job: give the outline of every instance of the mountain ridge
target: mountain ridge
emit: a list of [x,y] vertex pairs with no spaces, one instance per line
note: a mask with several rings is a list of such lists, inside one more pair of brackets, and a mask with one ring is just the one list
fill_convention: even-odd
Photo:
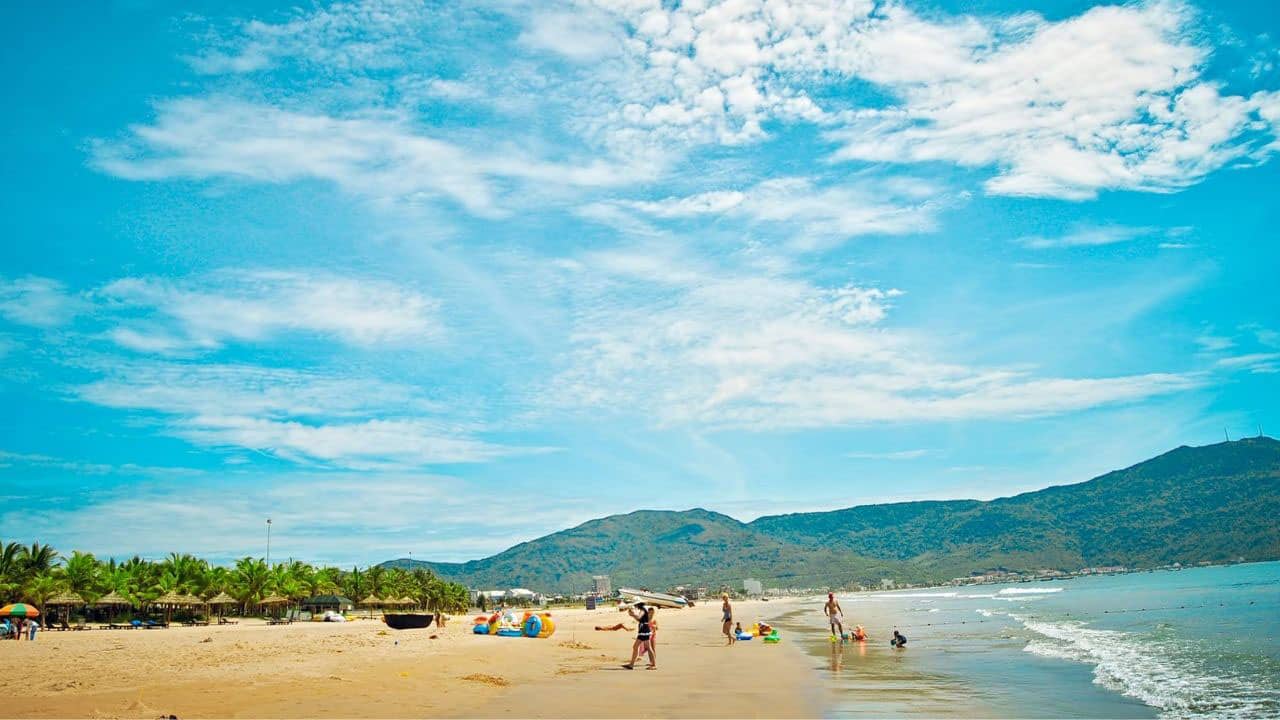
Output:
[[756,577],[771,584],[805,586],[867,582],[889,577],[904,581],[938,581],[993,568],[1067,570],[1096,565],[1152,566],[1174,562],[1280,559],[1280,524],[1268,519],[1280,516],[1280,442],[1266,436],[1195,447],[1184,445],[1125,468],[1078,483],[1059,485],[990,500],[930,500],[856,506],[834,510],[764,516],[747,523],[711,510],[640,510],[596,519],[516,545],[490,557],[459,563],[390,560],[384,566],[428,567],[444,577],[477,586],[504,588],[518,586],[561,592],[583,591],[594,574],[609,574],[615,583],[652,586],[740,584],[741,578]]

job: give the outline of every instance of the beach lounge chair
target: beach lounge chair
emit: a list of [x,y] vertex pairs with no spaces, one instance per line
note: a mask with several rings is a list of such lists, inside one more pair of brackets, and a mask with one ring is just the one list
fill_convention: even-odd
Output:
[[133,629],[144,628],[145,626],[144,622],[138,619],[134,619],[129,622],[127,629]]
[[224,617],[219,617],[217,625],[234,625],[239,623],[235,620],[230,620]]

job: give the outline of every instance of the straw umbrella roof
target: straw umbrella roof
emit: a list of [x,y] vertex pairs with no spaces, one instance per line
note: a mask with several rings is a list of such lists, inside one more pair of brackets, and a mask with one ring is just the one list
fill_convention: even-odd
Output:
[[190,605],[201,605],[206,604],[206,601],[202,598],[193,594],[183,594],[181,597],[185,599]]
[[197,604],[201,604],[202,601],[195,599],[188,595],[179,594],[174,592],[170,592],[152,601],[152,604],[158,605],[179,606],[187,606]]
[[207,601],[207,604],[214,605],[234,604],[238,602],[237,600],[229,595],[225,592],[219,592],[217,595]]
[[378,605],[385,604],[385,601],[384,601],[375,595],[371,594],[362,600],[361,600],[359,604],[364,605]]
[[70,591],[59,593],[59,594],[49,599],[44,603],[47,605],[82,605],[87,603],[83,597],[77,593]]
[[92,604],[99,606],[132,605],[131,601],[113,590],[109,593],[101,597]]
[[400,597],[396,602],[397,605],[404,606],[410,606],[417,605],[418,601],[408,597]]
[[291,600],[274,593],[258,602],[263,605],[287,603]]

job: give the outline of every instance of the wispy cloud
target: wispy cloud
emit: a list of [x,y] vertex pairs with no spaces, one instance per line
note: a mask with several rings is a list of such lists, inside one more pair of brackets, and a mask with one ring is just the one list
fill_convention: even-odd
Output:
[[1018,238],[1017,243],[1032,249],[1042,249],[1101,246],[1127,242],[1144,236],[1154,232],[1154,228],[1118,226],[1106,226],[1078,227],[1062,235],[1049,237],[1037,235]]
[[63,283],[45,277],[28,276],[9,280],[0,276],[0,316],[13,323],[39,327],[54,327],[68,322],[85,307],[82,299],[69,293]]
[[[882,327],[897,291],[851,286],[823,287],[801,280],[759,270],[700,272],[700,261],[686,256],[654,263],[623,262],[614,254],[595,254],[572,266],[565,282],[589,293],[592,285],[582,281],[589,270],[604,274],[613,293],[635,283],[624,304],[590,296],[582,301],[592,310],[579,316],[565,368],[548,392],[553,401],[594,408],[628,408],[667,424],[692,424],[760,430],[850,425],[878,422],[923,422],[1050,415],[1139,400],[1196,387],[1202,380],[1174,372],[1094,378],[1043,377],[1026,367],[988,367],[940,360],[923,339],[908,331]],[[642,291],[649,272],[664,285],[660,294]],[[661,256],[638,252],[649,260]]]
[[546,452],[546,448],[504,446],[478,439],[485,426],[452,407],[448,420],[443,419],[444,405],[422,395],[416,388],[375,380],[363,380],[297,371],[240,365],[135,362],[99,368],[107,377],[69,389],[80,400],[108,407],[159,414],[166,433],[205,447],[256,451],[298,463],[358,469],[378,469],[486,461],[519,454]]
[[805,248],[827,247],[847,238],[872,234],[896,235],[929,231],[936,227],[936,215],[948,202],[943,189],[926,181],[897,177],[873,179],[857,179],[821,184],[810,178],[777,178],[763,181],[743,190],[720,190],[653,200],[619,200],[605,202],[585,210],[588,216],[607,220],[615,218],[614,214],[601,212],[601,206],[627,210],[660,221],[682,221],[702,217],[738,218],[752,225],[768,225],[789,235]]
[[1280,353],[1268,352],[1261,353],[1251,353],[1220,358],[1215,364],[1219,367],[1230,369],[1240,369],[1259,374],[1271,374],[1280,372]]
[[347,118],[312,112],[297,112],[225,98],[190,98],[161,102],[154,125],[134,125],[130,136],[119,142],[98,141],[93,148],[93,163],[105,173],[132,180],[221,178],[262,183],[276,183],[312,179],[328,181],[349,192],[370,200],[413,204],[442,198],[475,215],[501,217],[511,210],[498,196],[498,180],[516,181],[541,186],[609,186],[632,181],[637,175],[598,159],[577,164],[540,161],[518,148],[472,150],[418,128],[402,113],[393,110]]
[[127,492],[101,492],[75,503],[62,503],[36,515],[28,512],[0,512],[0,526],[67,551],[73,548],[90,550],[103,557],[160,556],[173,551],[192,552],[224,563],[246,555],[263,556],[262,523],[267,516],[273,519],[272,556],[304,558],[310,562],[374,563],[414,553],[415,557],[434,560],[466,560],[485,556],[551,531],[585,521],[602,510],[587,499],[531,493],[519,513],[495,513],[484,503],[477,504],[466,483],[448,476],[413,474],[303,474],[288,476],[251,477],[252,486],[217,483],[176,487],[164,484],[132,486]]
[[438,313],[438,301],[414,289],[381,281],[339,277],[322,273],[263,271],[255,272],[223,272],[185,281],[156,278],[126,278],[110,282],[95,293],[113,310],[143,311],[144,315],[110,330],[108,336],[123,347],[146,352],[169,353],[188,350],[217,348],[228,341],[259,342],[284,333],[311,333],[362,346],[388,342],[428,342],[438,337],[442,328]]
[[846,457],[855,459],[878,460],[894,461],[903,460],[912,460],[927,456],[935,451],[928,449],[912,449],[910,450],[879,452],[865,451],[858,451],[846,453]]

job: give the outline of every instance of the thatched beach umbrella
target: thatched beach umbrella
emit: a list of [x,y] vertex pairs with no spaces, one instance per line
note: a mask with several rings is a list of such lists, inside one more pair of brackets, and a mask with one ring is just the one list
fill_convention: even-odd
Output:
[[383,605],[386,602],[371,593],[370,595],[363,599],[358,604],[369,608],[369,617],[372,618],[372,608]]
[[91,604],[95,606],[103,607],[120,606],[131,606],[132,602],[114,590],[109,593],[99,598]]
[[287,604],[291,602],[288,598],[274,593],[259,601],[262,606],[277,606]]
[[70,609],[74,606],[81,606],[86,604],[84,598],[77,593],[70,591],[65,591],[45,601],[45,606],[60,606],[64,607],[63,617],[65,622],[69,622]]
[[206,601],[207,604],[217,606],[231,604],[236,604],[238,601],[234,598],[225,592],[219,592],[216,596]]
[[226,605],[235,605],[238,601],[224,591],[206,601],[206,605],[214,606],[219,608],[219,617],[222,617],[225,611],[224,609]]
[[202,601],[189,595],[173,592],[169,592],[154,600],[150,604],[165,607],[165,620],[167,624],[171,619],[173,609],[179,607],[188,607],[201,604]]
[[[109,593],[99,598],[91,604],[95,607],[104,607],[108,608],[123,607],[133,607],[133,602],[114,590]],[[112,619],[109,614],[108,621]]]

